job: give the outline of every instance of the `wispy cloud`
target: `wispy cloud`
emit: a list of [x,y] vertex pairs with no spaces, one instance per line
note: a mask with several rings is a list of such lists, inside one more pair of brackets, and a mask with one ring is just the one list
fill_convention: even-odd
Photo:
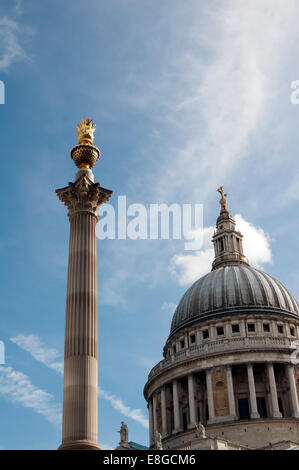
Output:
[[64,365],[62,361],[57,361],[62,355],[55,349],[46,347],[42,342],[38,336],[34,334],[24,335],[26,334],[20,334],[16,336],[9,339],[22,349],[26,351],[36,360],[40,362],[59,373],[63,375],[63,367]]
[[61,425],[61,409],[60,405],[56,403],[53,395],[44,390],[40,389],[33,385],[29,377],[23,373],[15,370],[11,367],[5,366],[0,366],[0,394],[4,396],[6,399],[15,404],[19,404],[27,408],[30,408],[34,411],[44,416],[46,420],[53,424],[57,425]]
[[152,39],[152,51],[159,47],[165,55],[164,63],[159,64],[159,74],[148,71],[130,78],[136,83],[131,97],[127,95],[128,103],[153,115],[153,125],[162,129],[161,136],[154,155],[150,160],[151,167],[155,166],[155,186],[152,185],[152,172],[149,172],[148,191],[153,192],[156,198],[167,200],[176,197],[178,193],[186,195],[191,199],[198,195],[205,196],[232,177],[234,172],[250,155],[248,151],[252,138],[271,123],[274,97],[281,88],[282,63],[288,56],[291,43],[297,33],[298,3],[292,0],[286,5],[285,0],[276,0],[274,9],[272,0],[235,1],[231,0],[202,2],[198,0],[174,6],[171,19],[176,26],[176,49],[171,49],[172,43],[163,46],[160,35]]
[[[62,356],[56,349],[46,347],[37,335],[31,334],[28,335],[20,334],[9,339],[22,349],[26,351],[36,360],[59,373],[63,375],[63,362],[55,361]],[[107,392],[101,388],[99,388],[99,396],[110,403],[113,408],[120,412],[123,416],[131,418],[143,426],[148,428],[148,421],[144,416],[140,409],[133,409],[124,404],[122,400],[109,392]]]
[[17,60],[26,58],[27,55],[20,42],[19,36],[22,30],[21,26],[15,21],[7,17],[0,18],[0,71],[7,71],[12,64]]
[[[172,257],[169,268],[172,276],[180,285],[187,285],[193,282],[210,271],[214,257],[214,249],[211,240],[215,228],[211,226],[203,229],[203,248],[191,255],[178,254]],[[256,267],[261,267],[262,264],[272,262],[272,254],[270,246],[270,239],[263,229],[255,226],[251,223],[247,221],[238,213],[235,217],[237,228],[244,235],[243,244],[244,252],[250,263]]]
[[99,396],[103,399],[109,401],[111,405],[114,409],[118,411],[124,416],[132,419],[142,425],[143,427],[148,428],[149,424],[148,423],[148,419],[143,415],[142,410],[138,409],[133,409],[124,404],[122,400],[118,397],[106,391],[99,387]]
[[171,302],[164,302],[161,308],[164,311],[168,311],[166,312],[172,313],[174,312],[177,306],[177,305]]

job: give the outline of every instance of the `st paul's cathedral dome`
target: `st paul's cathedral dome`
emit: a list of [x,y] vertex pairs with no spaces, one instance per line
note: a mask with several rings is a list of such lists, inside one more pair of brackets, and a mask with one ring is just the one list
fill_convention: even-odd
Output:
[[211,272],[197,280],[184,294],[174,313],[169,336],[163,350],[163,358],[150,372],[144,390],[144,396],[148,403],[150,436],[150,445],[154,444],[156,435],[162,434],[163,449],[203,449],[208,437],[211,445],[216,441],[225,447],[227,443],[247,449],[273,448],[281,442],[299,442],[299,369],[296,358],[299,341],[299,304],[291,293],[276,279],[262,271],[251,267],[243,251],[242,236],[227,208],[226,195],[221,186],[220,212],[212,240],[215,254]]

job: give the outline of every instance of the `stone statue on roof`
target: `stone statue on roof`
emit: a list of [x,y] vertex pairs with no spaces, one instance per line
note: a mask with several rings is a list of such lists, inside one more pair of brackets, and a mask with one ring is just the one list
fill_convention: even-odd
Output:
[[121,427],[119,432],[120,434],[120,443],[121,445],[125,445],[128,444],[128,427],[122,420],[121,425]]

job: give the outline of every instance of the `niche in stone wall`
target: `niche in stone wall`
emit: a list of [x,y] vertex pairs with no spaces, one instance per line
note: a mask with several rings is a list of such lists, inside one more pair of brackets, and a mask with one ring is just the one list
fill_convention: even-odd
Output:
[[226,372],[224,368],[217,368],[212,374],[212,383],[213,391],[214,407],[215,417],[229,416],[229,411],[228,394],[227,389]]

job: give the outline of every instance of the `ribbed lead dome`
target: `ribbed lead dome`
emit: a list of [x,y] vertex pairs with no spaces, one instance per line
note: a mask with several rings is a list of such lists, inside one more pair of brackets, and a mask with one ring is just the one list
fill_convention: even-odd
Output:
[[171,326],[171,335],[176,332],[185,327],[203,319],[207,315],[238,312],[246,311],[249,313],[259,309],[265,311],[299,315],[299,306],[297,302],[290,292],[278,281],[269,275],[261,271],[251,267],[237,266],[228,266],[219,268],[202,277],[189,288],[182,298],[174,314]]

